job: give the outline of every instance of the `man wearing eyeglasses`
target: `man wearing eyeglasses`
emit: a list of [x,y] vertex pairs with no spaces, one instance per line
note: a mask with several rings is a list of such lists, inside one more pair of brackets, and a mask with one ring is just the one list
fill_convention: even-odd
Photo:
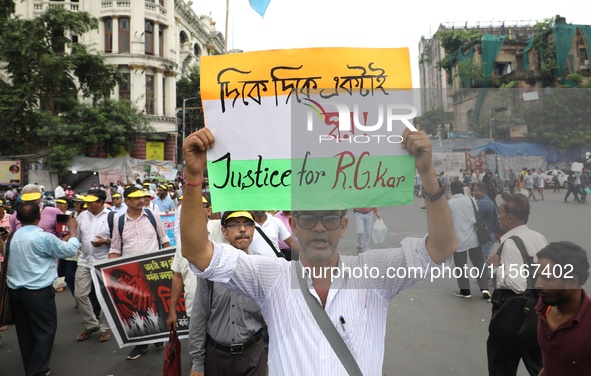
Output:
[[[415,157],[415,166],[421,177],[427,214],[428,236],[421,239],[405,238],[398,249],[372,250],[346,260],[341,258],[338,250],[339,242],[349,225],[344,210],[294,211],[290,223],[301,247],[300,262],[303,268],[313,272],[304,276],[313,296],[325,311],[357,363],[363,375],[382,375],[387,312],[390,300],[399,292],[424,278],[431,268],[449,263],[457,244],[450,210],[432,164],[431,144],[426,133],[405,129],[402,146]],[[348,373],[318,325],[304,298],[295,276],[296,264],[279,258],[249,256],[230,246],[211,243],[207,238],[206,225],[197,205],[202,196],[201,187],[206,161],[206,151],[213,146],[214,138],[210,130],[205,128],[190,135],[184,142],[183,149],[186,163],[184,200],[187,206],[181,220],[181,235],[184,246],[183,252],[197,276],[226,286],[254,299],[261,308],[269,329],[270,338],[269,357],[269,375],[347,375]],[[345,273],[331,281],[335,271],[340,272],[346,268],[375,268],[379,273],[378,278],[355,278]],[[425,274],[396,278],[381,278],[388,268],[416,268]],[[317,269],[329,269],[329,275],[315,275]]]
[[[197,351],[193,359],[191,376],[203,376],[206,371],[208,376],[223,375],[235,375],[264,376],[266,372],[267,356],[262,338],[261,331],[265,324],[260,308],[254,300],[245,296],[234,290],[226,288],[224,284],[197,278],[196,298],[199,302],[193,309],[191,317],[191,342],[195,343]],[[221,221],[223,235],[231,246],[247,254],[253,238],[255,229],[255,223],[253,215],[246,211],[230,211],[223,214]]]

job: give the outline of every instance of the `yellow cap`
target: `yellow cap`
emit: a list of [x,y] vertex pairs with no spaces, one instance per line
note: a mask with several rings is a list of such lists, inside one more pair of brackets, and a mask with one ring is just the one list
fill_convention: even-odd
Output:
[[146,197],[143,191],[142,190],[138,190],[130,193],[129,193],[127,197],[130,198]]
[[207,199],[203,196],[202,197],[202,202],[205,203],[209,203]]
[[232,213],[225,218],[226,223],[228,219],[242,217],[249,219],[254,222],[254,219],[250,212],[244,211],[238,211],[233,213]]
[[41,198],[42,196],[40,192],[30,192],[32,193],[28,193],[22,194],[21,199],[23,201],[35,201]]
[[151,192],[149,190],[145,189],[143,190],[142,191],[143,194],[142,197],[152,197]]
[[112,198],[121,198],[122,196],[121,194],[117,193],[116,193],[112,195]]
[[84,203],[85,202],[90,203],[98,201],[100,199],[96,196],[92,195],[88,195],[83,198]]
[[64,204],[67,204],[68,202],[64,199],[58,199],[57,198],[56,203]]
[[183,195],[182,195],[178,197],[178,200],[183,200]]

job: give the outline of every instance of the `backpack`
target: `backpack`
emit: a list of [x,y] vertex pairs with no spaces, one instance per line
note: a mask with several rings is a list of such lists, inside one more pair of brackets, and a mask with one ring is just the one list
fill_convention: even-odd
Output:
[[[144,210],[147,215],[150,222],[154,228],[157,236],[157,241],[160,248],[160,238],[157,230],[157,226],[155,218],[153,214],[150,210]],[[118,222],[118,229],[120,234],[121,242],[121,251],[123,248],[123,239],[122,235],[124,227],[125,219],[125,215],[120,215]],[[112,239],[114,220],[115,212],[112,211],[108,213],[107,221],[109,226],[110,236]]]

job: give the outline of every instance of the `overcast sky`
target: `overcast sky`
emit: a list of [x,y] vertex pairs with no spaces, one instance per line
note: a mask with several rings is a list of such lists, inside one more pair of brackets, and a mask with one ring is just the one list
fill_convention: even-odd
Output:
[[[467,20],[468,25],[498,23],[504,20],[507,27],[516,20],[533,22],[549,18],[557,14],[566,17],[568,23],[591,25],[591,2],[578,0],[549,1],[545,0],[490,1],[456,0],[448,1],[418,0],[401,2],[393,0],[272,0],[263,19],[250,7],[248,0],[230,0],[230,9],[228,39],[228,49],[241,49],[245,51],[291,48],[316,47],[409,47],[410,51],[414,87],[418,87],[418,44],[421,36],[430,37],[437,29],[440,23],[453,22],[458,26],[463,26]],[[225,0],[194,0],[193,8],[198,15],[211,15],[216,22],[216,29],[224,33],[225,27]]]

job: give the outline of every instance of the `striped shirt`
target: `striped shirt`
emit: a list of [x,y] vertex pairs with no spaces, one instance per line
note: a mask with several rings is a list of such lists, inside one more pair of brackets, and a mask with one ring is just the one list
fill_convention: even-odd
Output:
[[[279,258],[251,256],[228,245],[214,243],[214,253],[209,267],[201,273],[194,265],[190,265],[193,272],[199,277],[222,283],[226,286],[254,299],[261,308],[269,329],[270,338],[269,351],[269,375],[347,375],[346,371],[316,322],[305,301],[291,263]],[[411,278],[377,278],[365,280],[345,276],[334,280],[326,300],[325,311],[351,351],[365,376],[382,375],[386,328],[386,318],[389,302],[397,293],[421,280],[418,275]],[[425,239],[405,238],[399,249],[374,250],[346,259],[341,256],[342,267],[377,268],[384,276],[388,267],[410,268],[415,267],[423,272],[423,277],[427,276],[429,266],[436,267],[426,251]],[[316,299],[320,300],[312,285],[311,279],[307,278],[311,293]],[[341,324],[340,317],[344,318],[346,325]]]
[[[160,244],[168,243],[170,240],[167,235],[161,220],[157,215],[154,216],[156,221],[158,236],[157,237],[153,227],[144,209],[141,215],[136,219],[131,218],[126,211],[124,214],[125,219],[122,237],[119,232],[119,216],[115,219],[113,227],[113,235],[109,252],[117,255],[126,256],[133,256],[159,250],[158,237],[160,239]],[[123,244],[123,250],[121,246],[122,242]],[[121,240],[123,237],[123,242]]]

